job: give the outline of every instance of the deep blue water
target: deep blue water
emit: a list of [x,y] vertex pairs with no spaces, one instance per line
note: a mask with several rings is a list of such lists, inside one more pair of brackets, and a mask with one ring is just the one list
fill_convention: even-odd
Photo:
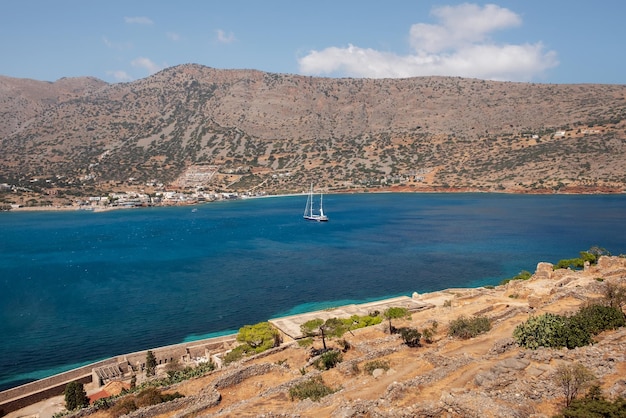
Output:
[[616,254],[626,253],[626,196],[530,196],[487,194],[365,194],[325,196],[325,207],[331,219],[328,223],[306,222],[301,218],[306,196],[219,202],[193,207],[154,208],[97,213],[77,212],[0,213],[0,389],[114,355],[236,331],[239,327],[275,317],[345,304],[452,287],[470,287],[496,283],[525,269],[533,272],[538,262],[570,258],[596,244]]

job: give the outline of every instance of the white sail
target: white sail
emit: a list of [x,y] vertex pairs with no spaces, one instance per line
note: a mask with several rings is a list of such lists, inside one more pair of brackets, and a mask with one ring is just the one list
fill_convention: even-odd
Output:
[[320,222],[324,221],[328,221],[328,217],[324,214],[323,207],[323,196],[320,192],[320,205],[319,214],[314,208],[314,199],[313,184],[311,184],[310,191],[308,195],[306,207],[305,208],[303,217],[307,220],[312,220]]

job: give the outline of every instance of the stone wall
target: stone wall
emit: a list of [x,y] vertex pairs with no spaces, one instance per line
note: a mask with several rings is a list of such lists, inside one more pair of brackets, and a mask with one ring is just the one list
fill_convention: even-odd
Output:
[[[91,371],[89,368],[87,375],[77,376],[69,380],[55,379],[47,380],[44,382],[41,381],[31,382],[39,385],[24,387],[31,384],[23,385],[15,389],[21,389],[12,393],[17,393],[17,397],[0,400],[0,417],[4,415],[23,408],[37,402],[57,396],[63,395],[66,385],[73,380],[85,384],[91,383]],[[0,393],[3,395],[7,391]]]
[[[137,372],[143,370],[148,349],[119,356],[91,364],[46,378],[32,382],[0,392],[0,416],[25,407],[32,404],[51,397],[62,395],[66,385],[74,380],[85,384],[93,382],[99,384],[107,382],[95,382],[93,377],[99,375],[94,371],[99,368],[118,367],[125,373]],[[151,350],[157,359],[157,364],[166,364],[173,361],[191,362],[199,358],[209,358],[212,354],[232,348],[237,339],[234,334],[225,336],[156,348]]]

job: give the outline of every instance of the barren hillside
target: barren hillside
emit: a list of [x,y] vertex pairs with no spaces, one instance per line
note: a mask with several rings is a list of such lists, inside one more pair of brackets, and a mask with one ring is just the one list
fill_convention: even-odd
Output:
[[0,77],[0,141],[3,151],[0,157],[0,181],[42,192],[85,194],[110,191],[118,186],[141,188],[148,182],[179,188],[187,187],[188,172],[209,166],[217,173],[203,185],[206,189],[232,191],[294,192],[313,181],[330,190],[357,190],[395,187],[402,190],[471,190],[527,192],[623,191],[626,180],[626,85],[556,85],[488,81],[448,77],[425,77],[402,79],[337,79],[266,73],[252,70],[219,70],[197,65],[181,65],[131,83],[109,84],[93,79],[64,79],[51,83]]

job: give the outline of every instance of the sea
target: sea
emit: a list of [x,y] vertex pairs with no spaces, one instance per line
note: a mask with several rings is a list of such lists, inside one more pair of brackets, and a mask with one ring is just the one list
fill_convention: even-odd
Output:
[[0,391],[119,354],[237,332],[240,327],[273,318],[327,308],[449,288],[494,285],[525,270],[534,272],[538,262],[572,258],[596,245],[617,255],[626,253],[626,195],[562,195],[367,193],[325,195],[324,207],[331,220],[327,223],[302,220],[307,195],[221,201],[194,206],[145,208],[100,212],[78,211],[18,212],[0,213]]

